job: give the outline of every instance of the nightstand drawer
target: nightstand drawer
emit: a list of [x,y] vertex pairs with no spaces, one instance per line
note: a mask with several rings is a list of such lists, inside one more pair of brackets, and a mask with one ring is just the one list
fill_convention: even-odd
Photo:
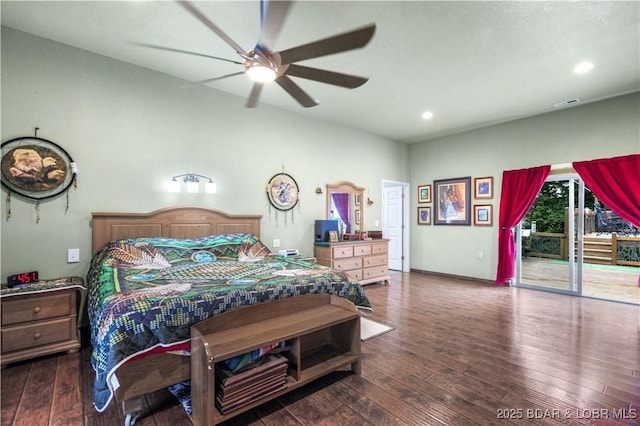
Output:
[[1,334],[2,354],[24,349],[32,348],[45,345],[72,340],[76,338],[76,326],[75,317],[68,317],[43,322],[11,327],[6,329],[2,329]]
[[11,298],[3,298],[2,303],[2,326],[59,317],[68,316],[76,313],[75,298],[76,291],[72,289],[68,290],[27,295]]

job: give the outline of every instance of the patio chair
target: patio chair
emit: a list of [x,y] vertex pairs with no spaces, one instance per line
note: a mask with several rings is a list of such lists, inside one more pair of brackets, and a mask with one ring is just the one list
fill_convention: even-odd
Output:
[[608,217],[608,222],[612,224],[615,227],[616,231],[626,236],[632,235],[633,234],[637,234],[637,229],[630,223],[625,220],[614,212]]
[[614,232],[620,233],[626,235],[627,231],[624,229],[626,224],[623,220],[616,215],[615,217],[605,217],[604,213],[602,209],[598,204],[593,204],[596,211],[596,235],[601,235],[604,231],[609,233]]

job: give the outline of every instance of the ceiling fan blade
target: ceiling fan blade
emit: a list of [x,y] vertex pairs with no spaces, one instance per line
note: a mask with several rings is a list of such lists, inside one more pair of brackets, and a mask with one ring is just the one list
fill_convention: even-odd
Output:
[[198,19],[221,38],[229,45],[239,54],[243,54],[245,53],[244,49],[226,34],[225,32],[212,22],[197,9],[188,1],[180,0],[179,3],[188,11]]
[[264,47],[271,51],[276,41],[292,3],[289,1],[279,1],[261,0],[261,33],[257,45],[260,47]]
[[363,47],[371,40],[376,28],[376,24],[370,24],[365,27],[299,46],[279,52],[282,64],[289,64],[304,60],[328,55]]
[[294,82],[290,78],[285,75],[283,75],[278,78],[275,81],[297,101],[304,107],[313,107],[319,104],[313,99],[305,92]]
[[263,87],[263,83],[259,83],[255,82],[253,86],[252,90],[247,101],[246,107],[249,108],[255,108],[257,104],[259,96]]
[[193,85],[197,85],[204,84],[223,79],[239,75],[245,74],[245,72],[243,71],[239,71],[241,72],[238,72],[227,74],[220,76],[202,80],[193,82]]
[[307,79],[352,89],[360,86],[367,82],[368,78],[351,75],[320,69],[293,64],[289,64],[286,73],[288,75]]
[[214,56],[206,54],[179,49],[161,46],[152,44],[142,43],[133,42],[132,44],[144,47],[173,52],[181,53],[198,56],[219,60],[233,63],[242,65],[242,62]]

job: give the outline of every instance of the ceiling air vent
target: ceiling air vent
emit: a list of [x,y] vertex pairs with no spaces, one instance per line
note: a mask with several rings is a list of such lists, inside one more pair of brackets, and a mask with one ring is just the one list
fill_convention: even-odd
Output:
[[560,108],[569,106],[580,103],[580,99],[579,98],[575,98],[573,99],[565,100],[554,104],[553,106],[556,108]]

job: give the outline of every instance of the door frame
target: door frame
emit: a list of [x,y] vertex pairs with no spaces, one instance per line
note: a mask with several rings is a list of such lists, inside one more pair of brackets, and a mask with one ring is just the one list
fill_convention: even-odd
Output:
[[[402,245],[401,243],[402,272],[410,272],[410,215],[410,184],[406,182],[382,179],[382,193],[386,188],[399,187],[402,189],[403,196],[402,207],[403,210],[402,215]],[[382,196],[382,224],[386,223],[384,216],[386,210],[385,208],[386,200]]]
[[516,273],[514,285],[517,287],[534,289],[557,293],[582,296],[584,247],[584,198],[585,186],[583,181],[576,172],[550,175],[548,176],[545,182],[556,181],[568,181],[570,186],[569,193],[569,209],[575,209],[575,201],[574,190],[576,183],[578,186],[578,211],[583,212],[583,214],[578,215],[577,223],[575,223],[575,215],[569,213],[568,250],[569,263],[568,278],[568,282],[571,283],[571,289],[560,289],[533,283],[522,283],[522,221],[517,225],[516,232]]

